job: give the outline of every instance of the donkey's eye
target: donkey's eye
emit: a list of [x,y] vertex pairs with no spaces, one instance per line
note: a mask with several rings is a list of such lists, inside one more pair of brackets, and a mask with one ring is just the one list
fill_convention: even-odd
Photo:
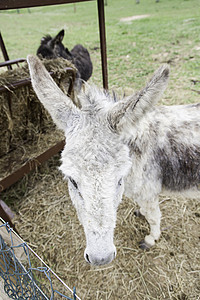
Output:
[[118,186],[121,186],[122,184],[122,179],[123,181],[122,177],[118,182]]
[[70,177],[68,177],[68,178],[75,188],[78,189],[78,186],[75,180]]

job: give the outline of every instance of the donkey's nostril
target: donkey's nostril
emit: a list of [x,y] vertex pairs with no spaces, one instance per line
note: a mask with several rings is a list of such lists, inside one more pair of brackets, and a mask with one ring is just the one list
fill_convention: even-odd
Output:
[[88,263],[91,263],[89,259],[89,258],[88,254],[84,255],[86,256],[86,259]]

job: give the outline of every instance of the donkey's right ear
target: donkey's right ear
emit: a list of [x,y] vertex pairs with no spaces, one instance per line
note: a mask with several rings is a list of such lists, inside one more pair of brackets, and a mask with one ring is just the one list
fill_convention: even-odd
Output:
[[154,74],[150,80],[144,88],[138,92],[114,104],[113,108],[109,111],[108,118],[109,124],[112,129],[116,131],[124,130],[125,126],[127,128],[136,125],[134,124],[145,115],[147,111],[151,110],[152,108],[159,99],[163,93],[167,85],[168,80],[169,76],[169,65],[165,64],[159,68]]
[[65,130],[71,123],[73,119],[79,120],[80,114],[81,114],[80,110],[75,106],[70,98],[61,91],[45,68],[40,59],[32,55],[28,55],[27,60],[29,67],[32,85],[35,92],[37,96],[41,102],[50,114],[52,118],[55,123],[60,129]]

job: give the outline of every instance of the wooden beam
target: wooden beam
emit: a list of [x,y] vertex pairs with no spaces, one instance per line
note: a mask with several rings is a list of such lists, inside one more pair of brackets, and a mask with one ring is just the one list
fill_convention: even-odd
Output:
[[0,3],[0,10],[11,9],[16,9],[32,7],[40,6],[55,5],[71,3],[87,1],[95,1],[93,0],[1,0]]

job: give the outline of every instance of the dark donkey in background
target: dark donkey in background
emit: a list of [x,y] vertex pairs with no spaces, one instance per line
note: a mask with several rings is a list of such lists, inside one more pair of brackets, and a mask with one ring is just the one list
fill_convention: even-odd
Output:
[[64,30],[61,30],[56,36],[52,38],[50,35],[47,35],[41,39],[41,43],[37,51],[37,55],[47,59],[51,59],[61,57],[70,61],[74,64],[78,71],[76,83],[76,88],[79,90],[81,87],[83,81],[86,81],[91,77],[93,68],[92,62],[88,50],[81,45],[79,44],[75,45],[71,51],[70,51],[64,46],[62,42],[64,37]]

